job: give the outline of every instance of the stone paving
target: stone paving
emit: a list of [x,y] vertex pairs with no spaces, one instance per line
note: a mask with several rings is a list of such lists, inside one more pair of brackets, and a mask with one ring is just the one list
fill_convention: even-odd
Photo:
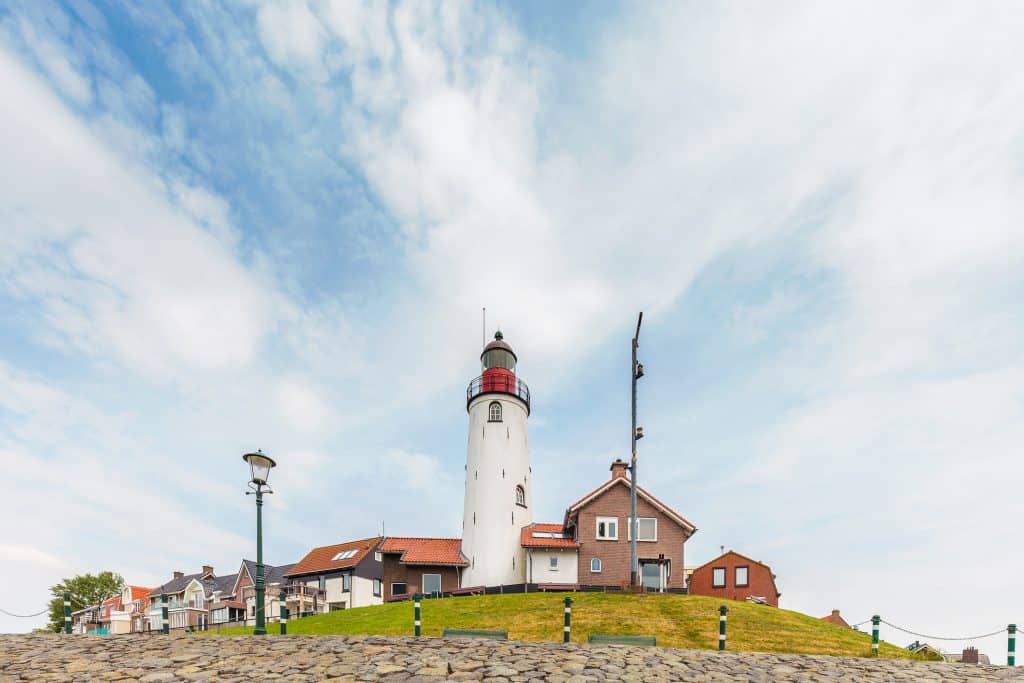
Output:
[[507,642],[354,636],[220,637],[141,635],[125,636],[63,636],[52,634],[0,635],[0,683],[19,681],[135,681],[150,683],[178,681],[401,681],[418,682],[448,680],[507,682],[532,680],[571,683],[587,681],[717,681],[772,682],[841,681],[1024,681],[1024,669],[899,660],[740,653],[528,642]]

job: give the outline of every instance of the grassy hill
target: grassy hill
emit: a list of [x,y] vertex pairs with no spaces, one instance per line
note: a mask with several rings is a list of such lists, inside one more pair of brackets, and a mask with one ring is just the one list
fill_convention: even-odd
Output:
[[[679,648],[716,649],[718,644],[719,604],[728,604],[728,650],[751,651],[859,656],[870,656],[870,634],[837,627],[807,615],[766,606],[695,596],[650,594],[644,595],[573,593],[572,641],[585,642],[589,633],[657,635],[659,645]],[[565,593],[530,594],[477,596],[422,601],[422,634],[439,637],[443,628],[507,629],[511,640],[561,641]],[[339,611],[291,621],[288,626],[289,634],[346,635],[359,634],[390,635],[413,635],[413,607],[411,601]],[[882,642],[879,653],[884,657],[915,658],[905,649]],[[251,628],[222,629],[221,634],[237,635],[251,632]],[[275,634],[279,627],[272,623],[267,630]]]

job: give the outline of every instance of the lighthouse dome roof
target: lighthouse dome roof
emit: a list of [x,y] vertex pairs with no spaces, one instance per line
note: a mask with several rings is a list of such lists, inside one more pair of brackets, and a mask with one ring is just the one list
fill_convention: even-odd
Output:
[[501,349],[507,351],[512,354],[512,356],[518,360],[516,354],[508,343],[504,341],[503,336],[499,329],[495,334],[494,339],[485,346],[481,354],[481,357],[489,351],[496,349]]

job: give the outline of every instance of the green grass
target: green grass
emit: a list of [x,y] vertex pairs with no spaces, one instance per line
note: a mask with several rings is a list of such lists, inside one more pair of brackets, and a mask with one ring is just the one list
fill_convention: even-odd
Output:
[[[656,635],[659,646],[716,650],[718,641],[719,605],[728,605],[728,650],[859,656],[871,655],[870,634],[841,628],[803,614],[767,606],[695,596],[644,594],[573,593],[572,641],[585,642],[589,633]],[[422,601],[422,634],[439,637],[443,628],[508,630],[511,640],[560,641],[562,637],[564,593],[475,596]],[[413,635],[413,606],[411,601],[339,611],[295,620],[288,623],[288,634],[341,635]],[[918,658],[903,648],[882,642],[879,654],[884,657]],[[250,634],[252,629],[239,627],[219,631],[224,635]],[[279,632],[276,622],[267,626],[271,635]]]

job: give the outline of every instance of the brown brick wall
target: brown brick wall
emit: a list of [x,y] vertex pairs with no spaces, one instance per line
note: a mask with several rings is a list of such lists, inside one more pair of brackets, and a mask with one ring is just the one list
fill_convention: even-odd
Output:
[[[626,486],[618,485],[612,487],[582,508],[578,513],[576,532],[580,544],[578,574],[579,583],[586,585],[628,585],[630,578],[630,543],[627,539],[627,525],[630,514],[630,489]],[[662,554],[671,561],[671,573],[667,583],[668,587],[680,588],[684,587],[684,545],[687,535],[686,531],[643,499],[638,497],[637,504],[637,516],[643,518],[652,517],[657,519],[657,542],[637,541],[638,560],[656,559]],[[618,541],[596,540],[596,520],[597,516],[618,518]],[[602,564],[602,573],[591,573],[591,558],[599,557]]]
[[[721,557],[695,570],[690,580],[689,594],[744,601],[749,596],[757,596],[764,597],[770,605],[778,607],[778,595],[772,578],[770,569],[735,553],[727,553]],[[735,585],[735,567],[748,566],[748,587],[740,587]],[[726,568],[725,587],[713,587],[713,568]]]
[[391,597],[391,583],[396,582],[405,582],[408,586],[408,591],[412,593],[422,592],[422,574],[441,574],[442,593],[459,589],[459,575],[456,567],[444,566],[416,565],[407,565],[400,563],[398,554],[384,553],[383,558],[383,593],[385,601]]

